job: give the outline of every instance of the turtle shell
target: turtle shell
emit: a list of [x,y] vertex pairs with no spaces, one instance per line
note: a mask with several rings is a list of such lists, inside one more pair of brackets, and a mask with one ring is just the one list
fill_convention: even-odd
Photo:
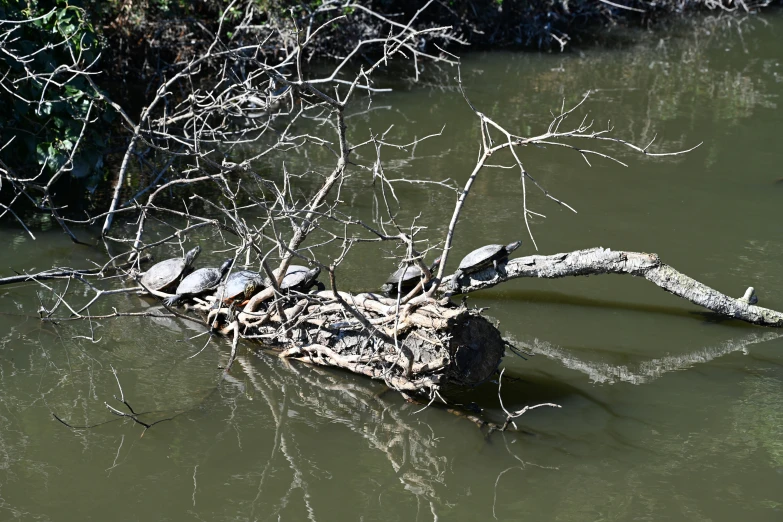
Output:
[[233,260],[228,260],[219,268],[203,268],[196,270],[187,276],[181,281],[176,290],[176,295],[193,294],[198,294],[216,288],[227,271]]
[[460,262],[459,269],[464,272],[477,271],[490,265],[497,259],[501,258],[507,254],[505,245],[491,244],[480,248],[473,251],[464,257]]
[[229,270],[233,262],[233,258],[229,258],[222,264],[220,268],[202,268],[195,271],[184,278],[177,287],[175,295],[168,297],[164,299],[164,304],[170,306],[175,305],[184,298],[191,297],[216,289],[225,275]]
[[[389,276],[385,284],[381,286],[381,290],[388,294],[395,294],[400,287],[405,291],[412,290],[424,275],[418,264],[411,264],[398,268],[394,273]],[[434,273],[440,263],[441,258],[437,257],[429,268],[430,273]]]
[[500,245],[496,244],[488,245],[475,250],[464,257],[460,263],[458,273],[460,272],[464,274],[478,271],[493,265],[495,261],[499,261],[505,259],[507,260],[509,254],[515,250],[521,245],[522,241],[516,241],[507,245]]
[[205,291],[215,287],[220,283],[221,275],[219,268],[201,268],[193,272],[184,278],[177,287],[176,294],[193,294]]
[[386,282],[388,284],[397,285],[401,280],[403,284],[418,281],[422,277],[422,272],[418,265],[413,264],[402,267],[390,275]]
[[173,285],[183,274],[189,270],[201,249],[197,246],[188,252],[184,257],[168,259],[160,262],[152,266],[141,278],[141,282],[143,286],[151,290],[158,291],[164,291]]
[[280,285],[280,290],[290,290],[288,289],[304,290],[312,284],[320,273],[320,268],[316,266],[312,269],[299,265],[290,265],[287,270],[285,276]]
[[263,288],[264,284],[264,280],[259,273],[245,270],[232,273],[217,289],[216,294],[221,301],[227,304],[241,297],[246,298],[250,297],[247,293],[251,282],[257,290]]

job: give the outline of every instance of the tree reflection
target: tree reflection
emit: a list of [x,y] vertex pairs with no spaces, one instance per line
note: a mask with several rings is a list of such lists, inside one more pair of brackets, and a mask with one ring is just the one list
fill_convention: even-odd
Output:
[[626,382],[637,385],[654,381],[670,372],[687,369],[735,352],[748,353],[748,346],[766,342],[783,337],[783,333],[772,331],[762,331],[731,339],[718,344],[705,346],[683,354],[655,358],[632,365],[614,365],[607,363],[583,360],[567,349],[537,338],[520,344],[532,353],[539,354],[560,361],[565,367],[585,373],[593,382],[610,384],[620,382]]

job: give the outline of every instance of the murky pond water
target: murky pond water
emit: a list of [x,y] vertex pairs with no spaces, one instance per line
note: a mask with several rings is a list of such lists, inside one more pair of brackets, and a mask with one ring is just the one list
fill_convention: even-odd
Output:
[[[49,305],[52,293],[37,284],[0,288],[0,520],[520,520],[645,520],[780,521],[783,515],[783,332],[718,319],[640,279],[603,276],[562,280],[517,280],[470,297],[470,303],[487,308],[507,338],[535,355],[527,360],[507,355],[502,393],[508,409],[550,401],[562,408],[533,410],[518,421],[523,433],[496,434],[488,439],[469,421],[434,408],[422,411],[376,383],[341,372],[318,369],[245,350],[226,381],[216,367],[227,359],[227,344],[199,338],[200,328],[184,321],[129,318],[96,321],[92,326],[82,323],[43,324],[37,319],[38,295]],[[615,135],[645,146],[657,135],[652,151],[675,150],[705,143],[687,156],[655,159],[590,141],[582,146],[611,152],[630,167],[593,157],[591,168],[575,153],[553,148],[524,150],[525,167],[553,194],[576,208],[576,215],[530,189],[529,206],[547,218],[533,217],[532,227],[541,254],[597,246],[658,253],[665,262],[732,296],[754,285],[764,306],[783,310],[783,155],[779,135],[783,86],[783,17],[744,20],[726,19],[680,33],[650,36],[645,43],[625,48],[556,55],[498,53],[469,55],[462,64],[466,89],[474,105],[509,129],[527,135],[544,132],[552,111],[593,91],[582,113],[594,118],[597,131],[613,124]],[[392,138],[404,142],[446,127],[442,136],[421,144],[413,154],[388,152],[387,175],[465,181],[476,156],[477,122],[456,89],[399,84],[400,90],[374,98],[373,111],[352,117],[354,128],[393,129]],[[496,169],[481,174],[459,226],[455,259],[483,244],[524,239],[523,252],[534,251],[521,218],[522,189],[516,171]],[[35,229],[36,242],[7,222],[0,230],[0,274],[62,266],[85,267],[85,259],[103,260],[101,249],[75,248],[57,229]],[[400,186],[401,220],[419,217],[433,245],[441,240],[453,205],[454,194],[436,187]],[[395,265],[381,250],[361,246],[346,261],[344,277],[354,289],[376,288]],[[161,421],[148,430],[108,413],[104,401],[118,408],[118,379],[127,402],[149,422]],[[343,196],[357,215],[372,215],[373,205],[358,174]],[[489,383],[464,396],[498,418],[497,383]],[[142,311],[157,304],[134,296],[118,296],[98,310]],[[75,432],[57,421],[53,413],[74,425],[96,427]]]

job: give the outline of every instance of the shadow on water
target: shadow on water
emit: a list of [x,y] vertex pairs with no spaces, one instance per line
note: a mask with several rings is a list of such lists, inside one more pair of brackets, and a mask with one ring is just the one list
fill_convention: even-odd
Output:
[[681,306],[665,306],[646,303],[637,303],[587,297],[551,291],[525,290],[504,290],[501,295],[496,298],[498,302],[514,301],[541,304],[551,304],[610,310],[619,310],[664,315],[675,317],[688,317],[700,319],[706,322],[715,323],[723,323],[730,322],[732,326],[748,328],[754,327],[746,322],[736,320],[708,311],[699,311],[689,310]]
[[610,384],[620,382],[625,382],[637,385],[654,381],[669,373],[695,367],[736,352],[749,353],[750,346],[776,340],[783,337],[783,333],[774,330],[766,331],[755,329],[750,333],[728,340],[691,350],[686,353],[653,358],[631,365],[623,365],[611,364],[599,361],[590,361],[580,358],[577,351],[561,347],[547,341],[536,339],[526,342],[518,342],[522,347],[532,353],[541,355],[559,361],[564,367],[579,371],[589,376],[592,382]]

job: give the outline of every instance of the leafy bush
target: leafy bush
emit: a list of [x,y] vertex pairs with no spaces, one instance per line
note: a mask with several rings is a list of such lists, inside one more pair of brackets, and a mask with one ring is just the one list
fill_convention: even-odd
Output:
[[97,101],[85,75],[97,71],[96,62],[100,53],[99,39],[84,9],[67,0],[0,0],[0,46],[6,48],[0,59],[0,85],[5,93],[6,102],[0,105],[0,146],[5,146],[0,153],[0,158],[7,167],[45,185],[49,176],[61,169],[73,153],[73,164],[66,167],[72,177],[80,178],[101,172],[102,152],[106,142],[100,120],[110,121],[113,115]]

